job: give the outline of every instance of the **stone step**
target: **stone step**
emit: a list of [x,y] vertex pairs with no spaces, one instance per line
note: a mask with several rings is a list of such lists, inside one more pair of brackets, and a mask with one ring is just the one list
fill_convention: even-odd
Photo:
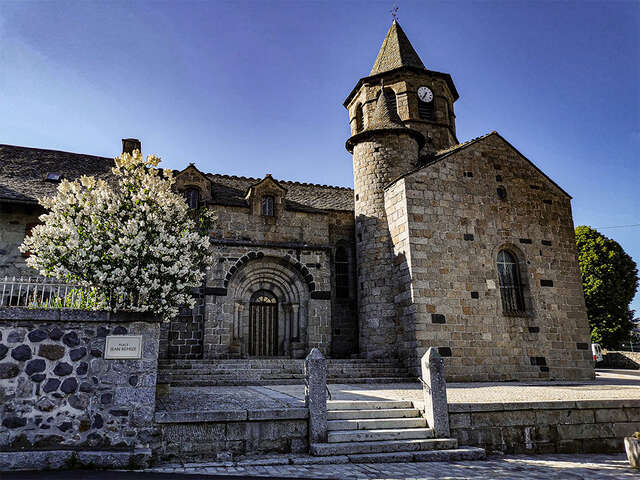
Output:
[[414,408],[401,409],[396,408],[385,410],[378,409],[370,410],[329,410],[327,413],[327,420],[367,419],[380,418],[399,418],[420,417],[420,411]]
[[480,460],[485,458],[486,454],[484,449],[475,447],[463,447],[455,449],[409,452],[375,453],[377,454],[360,454],[348,455],[350,463],[362,463],[366,464],[375,463],[398,463],[421,462],[447,462],[469,460]]
[[312,443],[310,446],[310,454],[317,456],[328,456],[358,454],[379,453],[385,453],[405,451],[426,451],[431,450],[454,449],[458,447],[458,441],[454,438],[443,438],[439,439],[424,439],[402,440],[359,442],[325,443]]
[[327,410],[355,410],[396,409],[402,409],[413,408],[412,402],[404,400],[390,401],[367,400],[361,401],[347,401],[343,400],[331,401],[331,400],[327,402]]
[[[170,379],[159,377],[158,384],[169,383],[173,386],[190,387],[221,386],[254,385],[287,385],[304,384],[304,379],[261,379],[257,380],[242,378],[238,378],[218,379],[214,377],[206,380],[184,380],[174,381]],[[326,383],[333,384],[383,384],[410,383],[414,380],[410,378],[394,377],[367,377],[365,378],[328,378]]]
[[328,443],[359,442],[370,441],[393,440],[426,439],[434,437],[434,431],[430,428],[409,428],[407,429],[390,429],[368,430],[348,430],[332,431],[328,432],[327,439]]
[[[161,372],[158,377],[172,381],[205,380],[228,379],[288,379],[297,379],[304,380],[305,376],[303,374],[289,373],[276,373],[262,374],[251,372],[242,372],[219,374],[221,373],[211,374],[187,374],[167,373]],[[368,375],[355,377],[360,378],[388,378],[401,379],[405,380],[405,377],[399,376],[390,376],[387,374],[377,374],[369,373]],[[349,382],[352,377],[348,376],[344,377],[340,376],[327,376],[328,380],[340,379]]]
[[[222,358],[202,359],[160,359],[158,363],[227,363],[231,364],[244,363],[295,363],[304,364],[304,359],[294,359],[283,357],[264,357],[262,358],[249,358],[227,359]],[[339,359],[329,358],[327,360],[327,364],[345,364],[368,363],[374,364],[383,363],[400,363],[399,361],[387,359]]]
[[[230,371],[247,370],[252,371],[256,370],[260,371],[264,370],[273,371],[288,371],[298,373],[303,373],[305,369],[294,366],[275,366],[263,365],[259,367],[255,366],[234,365],[230,366],[222,365],[188,365],[190,366],[181,365],[169,366],[161,365],[158,370],[165,371],[200,371],[204,372],[219,371]],[[401,372],[406,373],[407,371],[404,367],[381,365],[379,366],[345,367],[326,368],[328,373],[345,373],[349,374],[361,372],[387,372],[392,373]]]
[[327,421],[327,427],[328,431],[365,430],[392,429],[427,428],[426,419],[417,417],[415,418],[394,418],[372,419],[331,420]]

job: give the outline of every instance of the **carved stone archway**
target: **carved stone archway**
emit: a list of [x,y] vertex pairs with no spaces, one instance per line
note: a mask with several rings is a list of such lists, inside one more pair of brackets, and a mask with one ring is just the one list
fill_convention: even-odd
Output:
[[245,358],[260,350],[250,346],[250,326],[253,325],[251,315],[251,302],[260,291],[270,292],[277,300],[275,316],[277,321],[276,341],[273,356],[292,358],[303,358],[307,349],[307,340],[308,314],[310,293],[307,283],[298,270],[284,258],[266,256],[250,260],[234,273],[228,283],[228,299],[233,302],[232,346]]

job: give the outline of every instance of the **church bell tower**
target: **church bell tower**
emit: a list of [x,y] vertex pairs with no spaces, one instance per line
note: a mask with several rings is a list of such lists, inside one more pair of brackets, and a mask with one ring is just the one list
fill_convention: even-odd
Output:
[[352,136],[367,128],[383,82],[398,115],[405,126],[417,130],[423,134],[426,140],[421,152],[421,157],[459,143],[456,137],[454,103],[459,97],[450,75],[427,69],[411,44],[398,22],[394,20],[382,44],[369,76],[360,79],[344,103],[349,112],[349,119]]
[[449,75],[426,69],[398,23],[394,20],[385,38],[369,76],[361,78],[344,103],[348,110],[352,137],[347,140],[346,147],[353,156],[356,236],[356,250],[358,266],[359,351],[365,358],[392,358],[398,356],[395,296],[397,292],[392,239],[385,206],[385,186],[420,165],[432,154],[457,143],[453,110],[453,103],[458,96]]

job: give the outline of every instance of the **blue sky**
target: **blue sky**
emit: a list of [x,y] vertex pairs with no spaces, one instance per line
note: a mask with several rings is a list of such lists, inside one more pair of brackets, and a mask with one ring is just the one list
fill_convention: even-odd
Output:
[[[347,114],[341,104],[359,78],[367,75],[391,21],[392,2],[319,1],[277,2],[29,2],[0,0],[0,142],[109,156],[118,155],[123,137],[140,137],[144,152],[162,155],[165,167],[180,168],[193,161],[204,171],[259,177],[269,172],[277,178],[352,186],[351,158],[343,146],[348,135]],[[573,206],[575,224],[590,224],[618,241],[640,264],[640,227],[602,228],[640,223],[640,86],[640,3],[632,1],[586,2],[398,1],[400,23],[428,69],[451,73],[461,97],[455,104],[460,142],[496,129],[574,197]],[[640,294],[632,307],[640,311]]]

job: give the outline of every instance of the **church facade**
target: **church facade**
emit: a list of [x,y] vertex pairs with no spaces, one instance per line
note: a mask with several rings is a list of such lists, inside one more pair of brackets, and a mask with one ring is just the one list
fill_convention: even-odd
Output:
[[[437,347],[445,360],[449,381],[564,379],[593,379],[588,322],[576,254],[570,196],[495,131],[462,144],[456,138],[454,104],[459,95],[450,75],[427,69],[395,20],[386,36],[370,74],[359,80],[345,101],[351,133],[345,147],[353,155],[354,189],[283,181],[272,177],[248,178],[202,172],[193,163],[176,174],[176,187],[192,208],[211,207],[219,218],[210,236],[215,259],[199,292],[197,308],[179,314],[165,329],[161,343],[161,356],[174,359],[275,357],[303,358],[313,346],[333,358],[399,359],[412,375],[419,372],[419,359],[429,347]],[[50,173],[71,179],[84,175],[109,176],[112,159],[0,144],[0,228],[0,276],[24,273],[24,259],[16,249],[39,214],[36,197],[56,191]],[[123,150],[139,148],[139,141],[124,139]]]

